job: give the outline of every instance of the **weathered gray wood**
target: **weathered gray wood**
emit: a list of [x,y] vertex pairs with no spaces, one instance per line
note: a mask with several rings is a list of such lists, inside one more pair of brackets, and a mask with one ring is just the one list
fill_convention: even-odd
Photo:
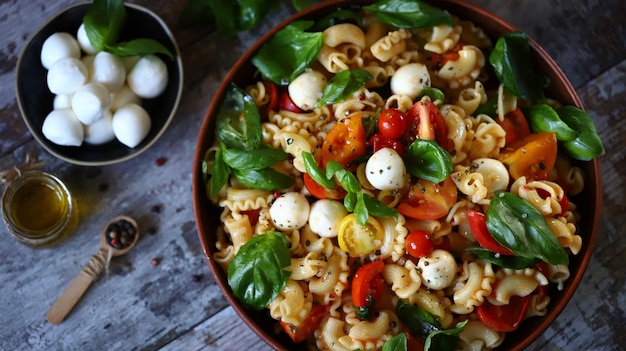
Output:
[[[24,160],[29,152],[36,151],[48,162],[47,169],[66,180],[78,200],[82,220],[72,238],[52,249],[34,250],[17,243],[0,226],[0,283],[0,350],[269,350],[251,330],[239,320],[222,295],[209,272],[196,234],[190,195],[192,162],[198,129],[212,95],[232,63],[270,26],[286,16],[286,10],[271,16],[263,27],[228,40],[197,30],[180,31],[174,26],[186,0],[152,0],[128,1],[144,5],[163,17],[174,31],[182,50],[185,69],[185,89],[179,110],[169,129],[155,146],[139,157],[118,165],[88,168],[70,165],[49,156],[32,139],[20,117],[14,94],[15,64],[26,39],[49,17],[72,2],[68,0],[0,1],[0,118],[0,169],[6,169]],[[576,88],[605,141],[607,154],[602,160],[604,183],[603,223],[594,256],[577,293],[553,325],[529,350],[615,350],[626,345],[625,287],[626,243],[625,228],[626,112],[623,103],[626,99],[626,62],[625,3],[620,0],[536,0],[518,1],[472,0],[509,20],[530,35],[552,55]],[[109,218],[121,213],[136,217],[143,235],[133,251],[112,261],[110,277],[102,276],[94,282],[64,322],[55,327],[45,321],[46,312],[97,249],[100,231]],[[158,167],[154,160],[163,157],[168,161]],[[160,262],[156,267],[150,263],[155,257]]]

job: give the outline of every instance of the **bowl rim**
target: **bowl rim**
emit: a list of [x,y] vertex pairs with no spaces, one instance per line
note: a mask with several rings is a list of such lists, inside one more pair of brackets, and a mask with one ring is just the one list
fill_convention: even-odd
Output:
[[175,52],[174,55],[175,65],[179,71],[179,76],[178,81],[173,82],[177,85],[177,91],[174,103],[170,112],[163,125],[153,138],[141,147],[133,150],[132,152],[123,156],[108,160],[98,161],[87,161],[79,160],[66,156],[47,145],[47,143],[44,137],[35,132],[36,128],[26,115],[22,101],[19,86],[19,79],[24,55],[34,38],[46,27],[53,21],[65,13],[75,8],[86,6],[90,6],[93,2],[80,2],[68,6],[57,12],[34,31],[25,42],[21,50],[16,63],[16,69],[14,81],[14,88],[19,111],[22,118],[30,133],[40,146],[55,157],[72,164],[83,166],[102,166],[115,164],[124,162],[136,157],[145,152],[157,142],[161,137],[165,133],[177,112],[182,97],[184,78],[183,64],[180,49],[173,33],[168,26],[156,13],[145,7],[136,4],[128,3],[124,3],[125,7],[132,8],[148,15],[156,21],[170,40]]
[[[192,196],[196,228],[203,253],[213,275],[225,298],[248,327],[266,343],[277,350],[288,351],[287,347],[278,343],[276,336],[259,327],[246,308],[229,291],[226,274],[212,255],[211,250],[215,250],[204,231],[211,229],[206,222],[198,219],[210,214],[210,210],[219,211],[220,209],[211,204],[207,196],[201,168],[205,152],[212,145],[207,142],[213,139],[214,129],[210,128],[211,119],[217,112],[229,85],[234,79],[239,68],[249,61],[265,42],[278,31],[293,21],[308,17],[313,13],[339,5],[346,7],[353,5],[363,6],[375,0],[327,0],[312,6],[289,17],[278,24],[261,37],[239,57],[225,76],[212,98],[201,125],[195,152],[192,179]],[[584,244],[583,249],[576,257],[580,257],[579,269],[567,280],[567,289],[556,302],[551,301],[550,310],[547,315],[536,318],[535,328],[509,351],[522,351],[541,336],[560,314],[571,299],[584,275],[592,255],[599,232],[602,203],[602,182],[599,158],[587,162],[587,177],[592,176],[597,182],[590,184],[592,188],[589,195],[594,197],[593,219],[587,226],[588,230],[584,234],[587,240]],[[583,109],[582,102],[570,82],[556,63],[549,55],[533,38],[529,37],[534,62],[540,61],[551,69],[554,76],[563,83],[565,90],[563,94],[571,98],[571,103]],[[508,31],[521,31],[519,28],[493,13],[477,5],[461,0],[442,0],[436,1],[426,0],[441,8],[463,8],[474,16],[489,17],[495,26]]]

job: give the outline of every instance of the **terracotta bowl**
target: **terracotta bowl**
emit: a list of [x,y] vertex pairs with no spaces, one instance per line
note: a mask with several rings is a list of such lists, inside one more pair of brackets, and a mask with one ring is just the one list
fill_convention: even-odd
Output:
[[179,48],[172,33],[164,22],[155,14],[146,8],[131,4],[126,4],[127,19],[120,35],[119,42],[137,38],[150,38],[158,41],[173,53],[175,58],[161,57],[167,67],[169,76],[167,87],[161,95],[152,99],[143,99],[142,106],[151,116],[151,128],[148,134],[138,146],[131,148],[116,140],[100,145],[92,145],[84,142],[80,147],[68,146],[61,146],[51,142],[42,134],[42,126],[45,118],[52,109],[54,96],[49,90],[46,81],[47,71],[41,64],[40,53],[44,41],[55,32],[67,32],[75,35],[92,2],[83,2],[65,8],[43,25],[29,38],[18,59],[15,84],[17,101],[22,117],[30,131],[39,144],[54,156],[70,163],[88,166],[98,166],[123,162],[139,155],[153,145],[165,131],[173,118],[181,98],[183,85],[183,68]]
[[[206,150],[212,145],[214,139],[216,116],[228,86],[232,81],[241,87],[251,83],[255,68],[251,63],[252,57],[269,38],[292,21],[303,19],[317,19],[338,8],[368,4],[374,1],[348,1],[341,0],[323,2],[295,15],[284,21],[265,35],[248,50],[234,65],[215,94],[208,109],[199,134],[193,168],[193,201],[198,234],[208,264],[225,297],[243,320],[259,337],[276,350],[305,350],[305,344],[294,344],[284,333],[276,334],[274,330],[275,322],[268,315],[267,310],[256,312],[246,309],[234,296],[227,283],[227,275],[213,258],[215,252],[216,228],[221,225],[219,218],[220,209],[211,204],[207,197],[202,176],[201,163]],[[601,182],[599,162],[595,161],[577,163],[584,171],[587,177],[583,193],[571,199],[578,207],[579,212],[584,215],[579,228],[583,243],[582,251],[577,256],[570,256],[570,265],[571,275],[560,292],[555,288],[550,291],[551,301],[546,315],[542,317],[534,317],[524,321],[518,330],[507,334],[504,343],[496,350],[520,351],[526,348],[546,330],[564,308],[574,293],[590,260],[598,232],[601,204]],[[546,91],[546,95],[563,103],[582,107],[581,102],[572,86],[557,65],[539,45],[531,40],[535,68],[550,78],[551,82]],[[492,39],[498,38],[502,33],[520,30],[493,14],[476,6],[460,0],[438,0],[435,5],[446,10],[462,19],[472,20],[484,29]]]

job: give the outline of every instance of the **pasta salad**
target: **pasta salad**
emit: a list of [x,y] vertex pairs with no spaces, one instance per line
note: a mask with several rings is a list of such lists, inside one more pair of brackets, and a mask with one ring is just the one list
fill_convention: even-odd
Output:
[[227,273],[229,286],[243,304],[254,310],[266,309],[282,331],[311,350],[489,350],[501,345],[507,332],[515,331],[523,320],[545,314],[550,307],[549,284],[560,288],[569,277],[569,257],[578,253],[584,244],[576,229],[579,215],[569,198],[583,191],[585,174],[571,160],[590,160],[605,153],[590,117],[578,107],[566,106],[543,96],[548,80],[533,70],[529,40],[522,32],[507,33],[493,42],[478,25],[420,1],[383,0],[360,8],[340,9],[316,21],[295,21],[276,33],[255,55],[252,62],[260,73],[257,80],[241,87],[231,84],[216,118],[216,137],[203,162],[208,197],[221,208],[214,258]]

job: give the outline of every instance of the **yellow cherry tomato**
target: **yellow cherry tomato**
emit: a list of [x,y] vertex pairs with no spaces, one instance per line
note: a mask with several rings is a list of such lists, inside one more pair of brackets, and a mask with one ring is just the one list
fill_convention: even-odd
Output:
[[380,248],[382,244],[384,236],[384,232],[382,227],[378,221],[373,217],[369,216],[365,225],[361,225],[354,214],[349,214],[341,220],[339,228],[338,241],[340,248],[350,256],[357,257],[369,254]]

